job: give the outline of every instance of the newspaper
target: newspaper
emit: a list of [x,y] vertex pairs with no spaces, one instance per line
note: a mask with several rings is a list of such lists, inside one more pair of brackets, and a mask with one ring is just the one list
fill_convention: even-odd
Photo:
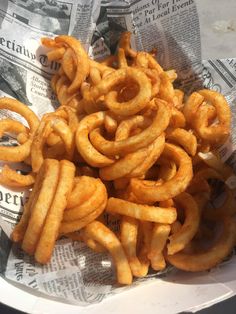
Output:
[[[201,46],[199,24],[196,6],[193,0],[118,0],[114,1],[58,0],[8,0],[0,3],[0,96],[6,96],[16,98],[29,106],[40,117],[46,112],[53,111],[58,105],[56,98],[50,86],[50,77],[59,67],[58,63],[48,61],[46,55],[47,50],[40,45],[40,38],[44,36],[52,37],[59,34],[70,34],[80,39],[91,57],[98,59],[115,52],[119,36],[123,31],[128,30],[132,32],[132,45],[135,49],[148,51],[158,47],[158,60],[166,70],[172,68],[177,69],[178,77],[177,85],[190,92],[195,89],[203,86],[219,91],[227,96],[228,101],[232,108],[236,105],[236,92],[234,88],[236,81],[236,59],[230,59],[201,61]],[[120,287],[116,285],[114,268],[109,254],[95,253],[89,249],[82,243],[72,242],[67,239],[60,239],[57,243],[50,263],[43,266],[36,263],[33,258],[24,253],[17,244],[12,244],[9,238],[13,226],[19,221],[24,204],[27,200],[29,191],[25,190],[9,189],[1,186],[0,191],[0,273],[5,277],[51,296],[57,297],[77,304],[84,305],[100,302],[106,297],[137,286],[147,281],[153,280],[157,277],[166,276],[171,269],[161,273],[152,272],[144,279],[136,279],[132,287]],[[232,132],[232,137],[221,151],[222,158],[236,170],[236,132]],[[15,139],[9,136],[4,136],[1,140],[1,145],[14,145]],[[2,110],[0,114],[0,118],[7,117],[19,117],[6,111]],[[25,171],[20,164],[16,164],[15,169]],[[236,124],[234,109],[232,126]]]

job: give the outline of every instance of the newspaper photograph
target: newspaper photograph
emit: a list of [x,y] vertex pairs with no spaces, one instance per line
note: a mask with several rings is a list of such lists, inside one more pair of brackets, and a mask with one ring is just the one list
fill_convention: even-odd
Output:
[[[42,37],[54,37],[60,34],[69,34],[80,40],[91,58],[98,60],[116,52],[120,34],[127,30],[132,33],[132,49],[150,51],[157,48],[157,59],[164,69],[175,69],[178,74],[177,87],[189,93],[202,87],[218,91],[225,95],[232,110],[232,137],[219,150],[220,157],[236,171],[236,88],[236,59],[201,60],[201,38],[197,8],[194,0],[138,0],[118,1],[104,0],[98,1],[74,0],[9,0],[0,2],[0,95],[17,99],[27,105],[41,118],[45,113],[54,111],[59,104],[50,84],[50,79],[61,65],[55,61],[49,61],[46,55],[48,49],[42,46],[40,41]],[[166,276],[172,271],[172,266],[161,272],[151,272],[143,279],[136,279],[130,287],[121,287],[116,284],[115,271],[110,255],[106,253],[95,253],[82,242],[73,242],[68,238],[57,240],[50,263],[43,265],[36,263],[33,257],[23,252],[18,244],[13,244],[10,239],[11,232],[21,217],[24,205],[28,199],[29,193],[28,189],[0,187],[0,272],[3,277],[59,299],[84,306],[100,302],[105,298],[138,286],[146,282]],[[16,139],[10,135],[4,136],[0,140],[2,146],[18,145]],[[15,118],[25,124],[25,121],[15,114],[5,110],[1,110],[0,118]],[[21,173],[27,173],[31,169],[15,163],[14,168]],[[236,187],[234,175],[231,183]],[[1,162],[1,167],[6,163]]]

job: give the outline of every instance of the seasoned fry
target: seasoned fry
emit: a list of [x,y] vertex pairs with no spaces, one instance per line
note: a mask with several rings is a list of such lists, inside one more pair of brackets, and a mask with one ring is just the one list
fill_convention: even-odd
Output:
[[74,207],[66,210],[64,213],[63,218],[63,222],[68,222],[78,220],[85,217],[89,215],[95,210],[107,201],[107,193],[106,189],[104,185],[101,181],[100,179],[93,179],[95,187],[95,190],[93,194],[91,194],[89,198],[81,204]]
[[98,253],[102,253],[107,251],[107,249],[101,244],[95,240],[89,237],[88,236],[84,231],[84,229],[82,229],[81,232],[82,239],[86,244],[89,248]]
[[[138,113],[141,110],[146,106],[151,97],[151,84],[148,78],[143,72],[133,68],[129,67],[125,68],[119,69],[117,71],[113,72],[105,77],[99,84],[91,88],[89,92],[89,97],[91,101],[95,101],[104,94],[105,96],[105,103],[108,108],[114,113],[118,115],[127,116]],[[132,80],[139,86],[139,91],[137,95],[130,100],[125,102],[119,102],[117,98],[117,92],[111,89],[116,85],[119,84],[128,79]]]
[[150,252],[150,247],[152,235],[153,225],[153,223],[148,221],[142,221],[141,219],[139,227],[140,230],[139,234],[140,240],[139,238],[140,244],[139,251],[139,255],[143,262],[149,266],[150,265],[150,261],[148,257],[148,253]]
[[74,208],[72,207],[78,206],[85,202],[94,193],[96,186],[95,182],[97,182],[97,180],[93,178],[86,176],[83,176],[79,177],[75,177],[76,181],[74,181],[74,186],[71,193],[70,194],[67,201],[67,209]]
[[22,249],[26,252],[31,255],[35,253],[36,247],[43,229],[46,218],[54,197],[57,187],[59,176],[59,161],[51,159],[45,159],[43,167],[44,169],[43,180],[39,194],[37,199],[33,204],[29,220],[22,244]]
[[169,76],[166,72],[163,71],[160,75],[161,82],[160,87],[159,94],[158,96],[162,99],[163,99],[169,103],[174,105],[174,106],[178,104],[178,99],[175,95],[175,93],[171,80]]
[[23,212],[20,220],[18,224],[15,226],[11,235],[11,239],[15,242],[20,242],[22,241],[29,222],[30,217],[32,209],[32,207],[37,200],[38,198],[39,192],[40,192],[44,176],[46,164],[44,164],[40,169],[40,170],[36,178],[34,186],[30,194],[28,201],[24,206]]
[[[75,54],[74,54],[72,49],[71,48],[67,48],[65,52],[62,57],[61,64],[62,64],[62,68],[66,75],[69,79],[71,82],[75,78],[76,72],[76,65]],[[70,90],[67,92],[71,93]]]
[[57,238],[61,222],[63,217],[63,213],[66,207],[68,197],[72,189],[75,171],[75,167],[74,164],[66,160],[60,161],[59,177],[58,182],[53,200],[47,214],[41,234],[35,252],[35,258],[37,262],[45,264],[50,260],[55,242]]
[[232,174],[233,176],[233,171],[230,166],[229,166],[225,164],[215,155],[212,152],[204,153],[199,152],[198,155],[200,158],[202,160],[211,168],[215,169],[217,172],[221,174],[224,179],[225,180],[227,180]]
[[[134,169],[130,172],[128,176],[129,178],[134,177],[140,177],[144,176],[149,169],[150,169],[160,156],[164,149],[165,143],[164,133],[163,135],[162,133],[156,140],[154,140],[152,144],[148,146],[148,155],[141,164],[140,164]],[[149,149],[150,147],[150,151]]]
[[76,142],[77,148],[79,152],[88,164],[94,167],[103,167],[111,164],[115,161],[103,155],[96,150],[91,144],[89,138],[89,134],[91,130],[96,128],[100,126],[103,122],[105,117],[105,113],[103,112],[98,112],[88,116],[81,120],[78,128],[76,134]]
[[164,160],[160,158],[157,162],[160,166],[158,173],[158,177],[162,180],[164,181],[168,181],[172,179],[176,174],[177,170],[177,166],[176,165],[173,161],[165,159]]
[[[99,151],[108,156],[123,155],[137,150],[144,147],[152,142],[159,136],[160,136],[167,127],[169,123],[170,115],[170,111],[166,103],[158,99],[156,99],[155,103],[157,108],[152,124],[140,133],[129,137],[122,140],[110,141],[104,139],[101,135],[97,135],[97,139],[91,137],[91,141],[94,147],[96,147]],[[140,123],[142,123],[142,120],[145,120],[145,118],[140,118]],[[137,126],[139,125],[138,122],[134,122]],[[133,125],[133,120],[130,124]],[[128,122],[124,121],[125,125]],[[130,129],[128,126],[128,133]],[[160,120],[163,122],[160,124]],[[119,126],[117,130],[118,133]],[[123,128],[123,126],[120,127]]]
[[132,57],[136,57],[137,53],[136,51],[132,49],[130,43],[131,37],[131,33],[129,32],[123,32],[121,35],[119,42],[119,47],[124,49],[124,51],[126,55],[127,56]]
[[31,150],[31,160],[32,168],[33,172],[37,173],[42,165],[44,160],[43,152],[43,148],[46,141],[51,131],[51,128],[49,124],[44,121],[41,121],[39,126],[37,130],[34,138],[32,143]]
[[184,128],[186,125],[186,120],[184,114],[179,110],[176,107],[172,106],[171,109],[171,113],[170,124],[169,126],[173,128]]
[[104,225],[97,221],[95,221],[86,226],[84,231],[86,235],[100,243],[110,252],[115,263],[116,264],[117,278],[118,283],[123,284],[132,284],[132,275],[130,267],[122,246],[120,242],[113,232]]
[[145,174],[146,170],[150,168],[155,162],[161,154],[164,148],[165,139],[163,134],[157,138],[154,142],[145,148],[140,149],[135,152],[127,154],[125,157],[121,158],[113,164],[109,166],[100,169],[99,174],[102,180],[113,180],[124,177],[130,178],[131,177],[139,177]]
[[[30,129],[29,138],[22,145],[10,147],[4,146],[0,146],[0,154],[1,160],[9,161],[14,162],[20,162],[25,160],[30,154],[30,150],[34,134],[39,124],[39,120],[33,111],[32,111],[26,106],[20,102],[14,99],[5,97],[0,99],[0,109],[6,109],[17,113],[24,117],[29,125]],[[21,131],[25,131],[23,127]],[[17,126],[14,124],[14,128]],[[18,125],[18,131],[19,129],[19,123]]]
[[126,216],[122,216],[121,229],[121,243],[123,247],[129,262],[129,263],[133,276],[138,277],[143,277],[147,275],[149,264],[147,260],[146,261],[141,258],[137,258],[137,251],[136,253],[137,247],[138,233],[139,221],[134,218]]
[[219,238],[217,242],[213,244],[211,248],[207,250],[202,252],[189,254],[182,252],[172,255],[167,255],[166,257],[169,263],[178,268],[186,271],[195,272],[207,270],[212,268],[221,262],[232,250],[234,246],[235,242],[235,235],[236,225],[234,220],[227,217],[223,220],[223,229]]
[[192,156],[193,156],[196,154],[197,150],[197,140],[195,136],[191,133],[185,130],[180,128],[177,128],[168,132],[167,133],[167,140],[178,144],[184,148],[186,152]]
[[196,115],[197,117],[195,123],[194,121],[196,131],[197,131],[201,138],[206,140],[210,142],[217,143],[217,144],[224,143],[228,136],[229,136],[231,119],[231,114],[230,109],[225,99],[222,95],[217,92],[208,90],[202,90],[198,93],[205,98],[203,99],[208,102],[215,107],[219,121],[216,125],[208,126],[208,116],[203,114],[204,113],[202,110],[198,110]]
[[171,224],[171,229],[170,233],[173,234],[177,232],[181,229],[182,225],[181,224],[177,219],[175,222]]
[[152,236],[150,246],[150,251],[148,254],[148,258],[150,259],[152,268],[155,270],[161,270],[165,268],[166,267],[166,263],[163,255],[162,252],[165,246],[171,229],[170,225],[166,224],[163,224],[155,223],[153,227],[152,234]]
[[14,187],[24,187],[31,186],[34,184],[35,180],[35,175],[32,173],[25,175],[18,173],[14,170],[9,167],[8,165],[4,165],[4,166],[0,174],[0,183],[7,186]]
[[49,61],[56,60],[60,60],[62,58],[66,51],[66,49],[62,47],[60,47],[54,50],[49,51],[47,54],[48,59]]
[[[68,92],[72,93],[76,91],[80,86],[87,76],[89,72],[89,62],[87,54],[79,41],[72,37],[70,36],[62,35],[55,38],[55,42],[63,45],[68,46],[72,49],[75,54],[75,61],[77,66],[75,75],[74,76],[71,84],[68,89]],[[83,62],[80,61],[83,60]]]
[[72,131],[71,130],[68,125],[61,120],[59,119],[54,119],[50,121],[50,125],[53,130],[58,134],[63,141],[65,145],[65,149],[68,155],[68,158],[72,158],[73,154],[74,144],[73,140],[74,140]]
[[116,131],[118,123],[117,122],[111,114],[107,113],[105,116],[104,121],[104,126],[108,133],[114,133]]
[[60,226],[60,230],[59,232],[61,235],[72,232],[77,231],[83,228],[87,225],[92,222],[100,216],[104,210],[106,206],[107,202],[105,199],[104,202],[97,208],[88,215],[77,220],[66,222],[62,221],[61,225]]
[[[191,95],[184,108],[184,113],[187,120],[193,127],[196,132],[200,138],[209,142],[213,144],[221,144],[225,142],[229,135],[230,129],[231,118],[231,114],[230,109],[224,97],[219,93],[215,91],[205,90],[201,90],[196,92]],[[209,121],[211,117],[209,114],[209,106],[213,106],[215,108],[217,117],[219,122],[215,124],[209,125]],[[213,116],[216,114],[213,110]],[[207,104],[203,105],[205,101]]]
[[178,205],[179,203],[181,207],[184,208],[185,216],[185,220],[183,224],[179,230],[172,234],[169,238],[169,244],[167,245],[168,255],[172,255],[182,250],[192,239],[195,235],[198,229],[200,221],[200,214],[198,206],[193,197],[189,194],[185,192],[184,192],[176,196],[174,200]]
[[154,181],[153,184],[148,184],[147,181],[138,179],[135,178],[131,179],[131,189],[134,194],[138,197],[141,190],[142,192],[142,199],[148,203],[153,203],[157,201],[163,201],[172,198],[185,190],[192,178],[192,163],[190,158],[183,150],[176,146],[171,144],[166,144],[162,155],[173,160],[178,164],[179,168],[175,176],[161,185],[156,186]]
[[177,215],[176,213],[176,209],[172,207],[166,208],[137,204],[123,200],[115,198],[109,198],[107,204],[106,211],[123,215],[126,215],[138,219],[147,221],[163,223],[173,223],[176,219]]
[[29,131],[30,130],[21,123],[15,120],[9,119],[1,119],[0,122],[0,137],[2,137],[5,132],[10,132],[18,134],[23,133],[28,135]]

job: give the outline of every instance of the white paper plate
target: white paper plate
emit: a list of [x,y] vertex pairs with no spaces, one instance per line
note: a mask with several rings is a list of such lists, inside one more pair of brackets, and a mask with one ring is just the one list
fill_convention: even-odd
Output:
[[109,298],[100,303],[86,307],[68,304],[51,299],[19,285],[7,281],[0,277],[0,302],[25,312],[35,314],[74,314],[96,314],[111,313],[116,314],[125,313],[134,313],[138,314],[151,313],[172,314],[187,310],[196,311],[228,298],[234,295],[236,291],[236,275],[235,271],[236,263],[236,256],[232,261],[220,269],[217,269],[210,273],[192,274],[180,272],[171,273],[167,278],[157,279],[151,282]]

